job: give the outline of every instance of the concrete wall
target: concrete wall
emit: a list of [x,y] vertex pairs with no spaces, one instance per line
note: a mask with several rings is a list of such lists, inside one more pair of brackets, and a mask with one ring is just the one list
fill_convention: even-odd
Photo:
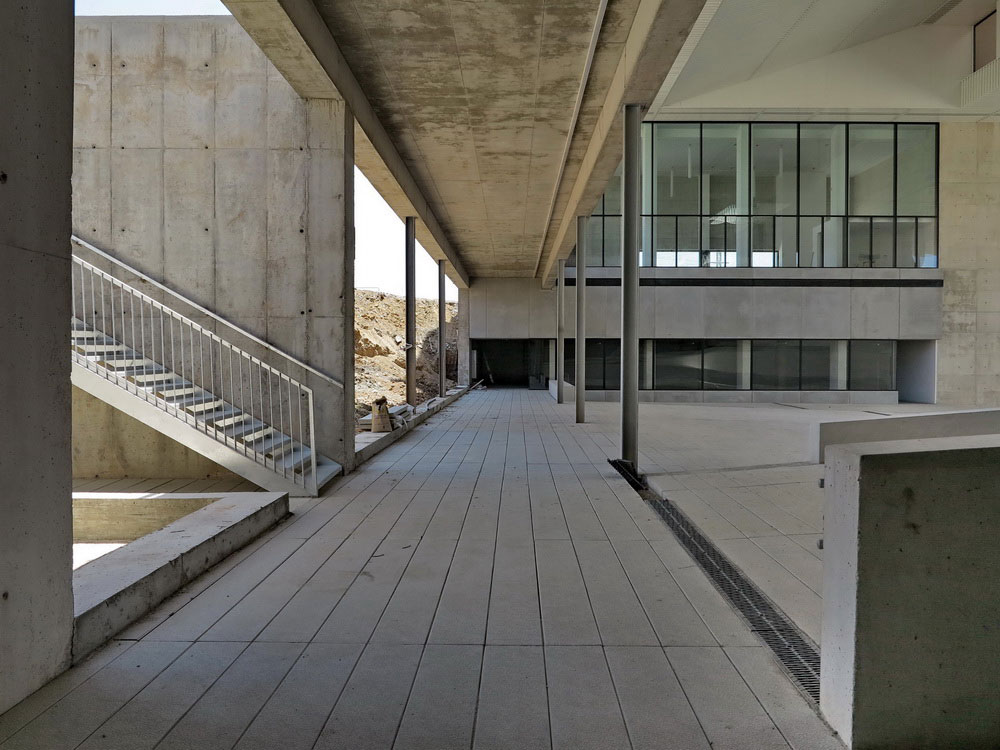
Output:
[[70,444],[70,383],[67,326],[70,314],[70,192],[72,117],[73,4],[58,0],[29,2],[0,4],[0,95],[6,114],[0,118],[0,252],[5,266],[0,278],[0,349],[4,354],[0,374],[0,675],[0,714],[68,666],[73,622]]
[[233,478],[232,472],[122,412],[113,408],[83,390],[73,387],[72,392],[72,464],[74,478],[119,478],[123,477],[189,479],[210,478]]
[[[640,286],[639,336],[645,338],[924,339],[936,339],[941,333],[941,288],[891,285],[902,281],[940,279],[939,271],[894,269],[806,269],[784,270],[758,269],[650,269],[641,271],[642,278],[682,278],[696,283],[697,278],[760,279],[825,279],[837,283],[885,281],[887,286],[830,286],[808,287],[780,286]],[[476,279],[470,289],[470,337],[475,338],[555,337],[556,291],[542,289],[537,279]],[[620,286],[587,286],[587,336],[594,339],[620,336]],[[566,334],[575,336],[575,293],[566,294]],[[618,269],[588,268],[588,277],[619,277]]]
[[[73,227],[78,235],[280,348],[348,384],[353,384],[353,358],[345,355],[344,325],[353,330],[353,297],[342,292],[353,287],[353,121],[340,100],[301,100],[235,20],[227,17],[175,18],[77,18],[73,193]],[[341,395],[322,400],[317,393],[317,425],[323,452],[343,463],[348,461]]]
[[986,407],[1000,406],[1000,210],[1000,122],[965,123],[943,122],[940,127],[940,254],[945,283],[943,301],[943,335],[939,345],[938,396],[940,403]]
[[827,452],[824,527],[821,711],[849,748],[933,748],[960,750],[995,747],[1000,733],[1000,672],[996,668],[1000,644],[997,611],[1000,606],[1000,559],[996,554],[996,531],[1000,524],[1000,506],[995,499],[1000,477],[1000,439],[994,435],[986,437],[947,438],[834,446]]

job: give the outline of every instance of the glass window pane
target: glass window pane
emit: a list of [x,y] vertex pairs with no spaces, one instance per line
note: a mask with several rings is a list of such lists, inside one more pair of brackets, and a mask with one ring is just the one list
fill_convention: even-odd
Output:
[[824,220],[823,231],[824,258],[822,263],[826,267],[844,267],[844,217],[831,217]]
[[872,223],[872,267],[886,268],[895,266],[894,251],[894,220],[890,218],[873,218]]
[[793,217],[776,217],[775,222],[775,237],[778,265],[782,267],[796,267],[798,263],[797,252],[797,219]]
[[753,217],[751,230],[752,262],[753,267],[774,267],[778,265],[774,239],[775,220],[770,216]]
[[997,15],[995,11],[974,26],[974,71],[983,67],[997,58],[996,42],[997,38]]
[[921,218],[917,220],[917,248],[919,267],[924,268],[938,268],[937,242],[937,220]]
[[729,217],[727,224],[727,266],[733,266],[746,267],[750,266],[749,243],[749,217],[743,216]]
[[877,341],[859,340],[850,342],[850,389],[870,391],[895,390],[895,341]]
[[641,176],[642,189],[641,204],[641,213],[645,215],[652,214],[652,186],[654,173],[652,159],[652,136],[654,124],[650,123],[642,123],[641,132],[642,161]]
[[653,183],[653,214],[673,214],[696,215],[700,213],[700,178],[701,174],[700,151],[700,128],[699,124],[673,123],[655,123],[653,134],[653,156],[655,177]]
[[896,214],[905,216],[936,216],[936,127],[932,124],[899,124],[897,128],[897,203]]
[[702,245],[703,249],[702,258],[702,265],[706,267],[725,267],[726,263],[725,253],[726,249],[726,220],[721,217],[704,217],[702,221],[703,231]]
[[740,123],[705,123],[703,127],[702,152],[702,212],[707,215],[720,216],[749,213],[749,168],[748,125]]
[[604,390],[604,357],[603,340],[599,339],[587,339],[586,344],[585,378],[586,382],[586,388],[596,390]]
[[586,239],[586,262],[587,266],[603,266],[603,218],[599,216],[592,216],[588,223],[588,235]]
[[802,123],[800,128],[799,182],[800,212],[807,215],[843,215],[845,206],[845,126],[841,124]]
[[820,267],[822,263],[822,219],[818,217],[800,217],[799,222],[799,267]]
[[752,387],[756,390],[800,390],[800,342],[796,340],[754,340],[752,353]]
[[654,389],[702,389],[702,342],[698,340],[659,340],[655,341]]
[[676,250],[676,217],[656,217],[654,221],[655,265],[659,267],[672,267],[677,265]]
[[804,340],[802,344],[801,363],[802,378],[801,383],[802,390],[846,390],[848,365],[847,358],[847,342],[842,340]]
[[564,381],[575,386],[575,338],[564,338]]
[[866,268],[871,267],[871,221],[867,218],[859,218],[851,217],[848,224],[848,266],[854,268]]
[[682,267],[697,267],[701,265],[700,242],[700,219],[696,216],[678,216],[677,220],[678,228],[678,245],[677,266]]
[[849,124],[849,213],[853,215],[893,215],[893,124]]
[[736,340],[709,340],[704,342],[704,368],[703,375],[704,389],[709,390],[735,389],[739,388],[737,344]]
[[603,264],[606,266],[621,266],[621,245],[622,241],[621,228],[621,217],[606,215],[604,219],[604,260]]
[[796,200],[797,192],[797,126],[793,124],[753,124],[751,128],[752,146],[752,214],[794,215],[797,210]]
[[639,262],[641,267],[649,267],[653,265],[652,238],[652,231],[653,219],[648,216],[641,216],[641,236],[640,255]]
[[604,388],[607,390],[618,390],[620,387],[621,365],[621,355],[620,357],[621,344],[620,339],[603,339],[604,363]]
[[912,268],[916,266],[916,219],[908,218],[896,219],[896,262],[899,267]]
[[609,181],[604,194],[604,214],[621,214],[622,176],[623,165],[621,162]]

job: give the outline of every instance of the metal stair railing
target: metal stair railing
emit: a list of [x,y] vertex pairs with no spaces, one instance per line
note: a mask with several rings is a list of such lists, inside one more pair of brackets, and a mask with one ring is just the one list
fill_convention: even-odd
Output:
[[[74,330],[73,361],[290,481],[317,495],[317,457],[313,389],[220,337],[196,322],[73,254],[72,259],[72,310]],[[335,380],[261,342],[270,351],[286,359],[290,368],[304,368],[338,385]],[[104,253],[96,252],[128,271],[141,275]],[[279,441],[286,446],[280,456],[270,447]],[[159,287],[196,308],[194,304],[156,283]],[[205,311],[212,319],[236,327]]]

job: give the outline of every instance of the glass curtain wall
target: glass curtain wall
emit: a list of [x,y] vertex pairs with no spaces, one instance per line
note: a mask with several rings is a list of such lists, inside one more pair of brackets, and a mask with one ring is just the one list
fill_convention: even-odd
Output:
[[[640,346],[640,389],[662,390],[873,391],[896,390],[896,342],[888,340],[678,339],[643,339]],[[586,356],[587,388],[593,390],[618,390],[620,386],[620,341],[616,339],[587,339]],[[565,370],[567,382],[574,383],[575,341],[567,338],[565,352]]]
[[[641,265],[663,267],[788,267],[937,268],[938,127],[932,123],[809,123],[659,122],[643,124],[642,236]],[[621,166],[591,217],[587,264],[619,266],[621,255]]]

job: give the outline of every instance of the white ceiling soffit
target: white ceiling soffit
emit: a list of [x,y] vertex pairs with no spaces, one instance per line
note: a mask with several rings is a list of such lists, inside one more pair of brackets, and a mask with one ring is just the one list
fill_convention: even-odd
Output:
[[672,76],[672,85],[661,90],[655,111],[666,105],[689,99],[707,91],[733,85],[769,73],[844,50],[921,24],[942,8],[942,0],[721,0],[685,66]]

